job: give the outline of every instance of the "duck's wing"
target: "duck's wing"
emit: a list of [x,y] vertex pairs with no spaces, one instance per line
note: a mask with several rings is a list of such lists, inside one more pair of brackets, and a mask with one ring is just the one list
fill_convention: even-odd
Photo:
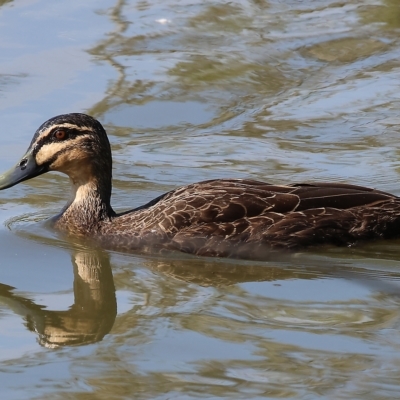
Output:
[[243,223],[249,219],[255,224],[255,218],[267,218],[271,224],[293,213],[324,208],[334,208],[338,210],[346,210],[357,207],[366,207],[378,202],[386,201],[397,198],[387,193],[364,187],[351,185],[322,183],[314,184],[297,184],[289,186],[267,184],[259,181],[238,179],[234,180],[225,179],[200,182],[179,188],[163,195],[132,213],[125,214],[122,219],[134,218],[136,222],[136,227],[141,226],[143,231],[160,228],[166,233],[176,233],[184,229],[206,224]]
[[[363,210],[379,209],[384,204],[395,203],[400,208],[400,201],[396,196],[372,189],[353,185],[327,183],[283,185],[274,185],[252,180],[230,179],[205,181],[179,188],[163,195],[134,212],[123,215],[121,222],[125,227],[132,226],[132,230],[142,239],[151,233],[151,238],[170,243],[169,247],[193,254],[219,256],[233,256],[236,251],[235,244],[268,245],[281,248],[292,248],[309,245],[313,243],[332,242],[339,244],[354,242],[361,234],[353,235],[352,231],[364,222],[376,220],[376,215],[366,216],[364,221],[357,212]],[[367,235],[373,234],[367,229],[361,233]],[[239,253],[239,257],[247,258],[249,256]],[[247,247],[244,251],[249,252],[254,250]],[[128,222],[132,218],[133,223]]]
[[287,213],[325,207],[337,208],[343,210],[355,207],[367,206],[383,200],[396,199],[397,197],[388,193],[361,186],[338,183],[313,183],[286,185],[275,185],[248,179],[223,179],[206,181],[179,188],[159,197],[154,205],[160,202],[175,206],[179,204],[183,207],[185,202],[194,210],[207,210],[209,216],[203,215],[206,220],[213,219],[231,221],[244,217],[253,217],[262,215],[266,212]]
[[299,204],[295,211],[301,211],[324,207],[336,208],[340,210],[349,209],[355,207],[369,206],[377,202],[397,198],[394,195],[374,189],[355,185],[336,183],[328,183],[323,182],[311,184],[296,184],[289,186],[294,189],[291,193],[299,196]]
[[[179,250],[201,255],[250,257],[261,258],[257,253],[265,251],[265,245],[277,248],[297,248],[319,243],[351,244],[360,239],[380,237],[382,230],[390,235],[400,228],[395,216],[400,213],[400,202],[396,196],[369,188],[354,185],[325,183],[307,184],[297,184],[289,186],[272,185],[250,180],[224,180],[202,182],[185,192],[187,205],[193,204],[194,208],[190,212],[186,206],[172,213],[167,222],[180,227],[173,240]],[[171,199],[180,193],[170,193]]]

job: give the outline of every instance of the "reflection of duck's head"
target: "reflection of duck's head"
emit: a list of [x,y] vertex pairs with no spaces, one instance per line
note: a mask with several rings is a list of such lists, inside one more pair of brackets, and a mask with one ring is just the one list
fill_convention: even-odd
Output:
[[101,251],[80,251],[72,254],[72,262],[74,269],[74,303],[67,311],[50,310],[43,306],[14,292],[12,287],[0,283],[0,300],[6,300],[8,306],[17,314],[23,317],[29,330],[37,333],[39,343],[43,346],[53,348],[62,346],[83,345],[100,341],[111,329],[116,318],[117,308],[114,283],[108,254]]
[[74,268],[74,303],[68,311],[56,311],[48,310],[29,301],[25,301],[18,297],[11,294],[9,296],[25,304],[26,310],[24,314],[27,321],[28,328],[38,334],[40,344],[47,347],[54,347],[89,344],[99,341],[111,330],[115,320],[117,308],[114,283],[108,255],[102,252],[78,252],[73,255],[72,261]]

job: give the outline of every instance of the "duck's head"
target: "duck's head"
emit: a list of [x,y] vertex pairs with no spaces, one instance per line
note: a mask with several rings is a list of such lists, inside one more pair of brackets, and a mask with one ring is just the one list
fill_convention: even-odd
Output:
[[0,190],[5,189],[49,171],[59,171],[67,174],[75,185],[84,184],[92,179],[111,181],[111,149],[106,133],[100,122],[85,114],[73,113],[56,116],[48,120],[40,126],[36,132],[26,153],[16,165],[0,177]]

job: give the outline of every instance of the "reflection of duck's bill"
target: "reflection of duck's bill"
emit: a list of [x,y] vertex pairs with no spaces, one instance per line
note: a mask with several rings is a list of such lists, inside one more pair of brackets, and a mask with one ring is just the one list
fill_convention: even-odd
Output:
[[14,167],[0,176],[0,190],[2,190],[13,186],[20,182],[27,180],[47,172],[46,166],[42,165],[41,166],[37,165],[31,150],[28,151],[22,158],[18,164]]

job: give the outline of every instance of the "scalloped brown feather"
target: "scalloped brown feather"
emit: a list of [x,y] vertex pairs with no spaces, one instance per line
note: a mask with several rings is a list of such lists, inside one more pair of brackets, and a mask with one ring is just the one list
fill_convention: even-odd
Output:
[[285,186],[272,185],[252,180],[224,179],[206,181],[179,188],[165,194],[149,205],[115,217],[101,225],[98,235],[107,246],[126,249],[135,249],[162,248],[205,256],[252,258],[264,258],[269,249],[295,249],[322,244],[351,245],[360,240],[394,237],[400,234],[400,198],[387,193],[354,185],[322,183]]
[[201,182],[175,189],[134,210],[117,215],[111,207],[112,165],[111,148],[105,131],[100,122],[85,114],[73,113],[53,117],[39,127],[26,154],[17,165],[0,177],[0,189],[6,189],[22,181],[49,171],[59,171],[67,174],[72,182],[73,196],[60,215],[53,219],[54,227],[65,232],[94,238],[108,248],[147,251],[179,250],[183,252],[206,256],[249,258],[267,258],[273,249],[295,249],[324,244],[350,245],[363,240],[398,237],[400,233],[400,197],[360,186],[331,183],[299,184],[286,186],[274,185],[247,179],[226,179]]

